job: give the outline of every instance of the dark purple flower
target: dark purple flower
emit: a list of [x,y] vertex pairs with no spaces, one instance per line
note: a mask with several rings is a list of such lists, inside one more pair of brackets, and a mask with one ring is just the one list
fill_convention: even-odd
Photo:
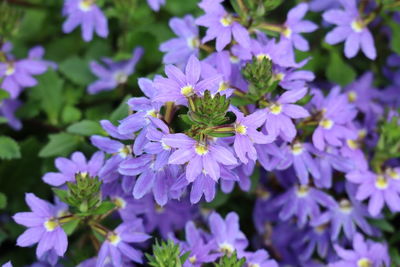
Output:
[[75,28],[81,25],[82,31],[82,35],[83,39],[87,42],[91,41],[93,37],[93,33],[96,32],[98,36],[105,38],[108,36],[108,25],[107,20],[100,8],[95,4],[95,0],[65,0],[64,5],[63,12],[63,16],[66,16],[67,18],[63,25],[63,32],[68,33],[72,32]]
[[105,67],[94,61],[90,63],[90,67],[92,71],[99,79],[93,83],[88,86],[87,91],[91,94],[95,94],[102,91],[106,91],[110,90],[115,89],[118,85],[126,83],[130,75],[135,71],[135,67],[137,63],[141,57],[143,53],[143,49],[140,47],[133,49],[132,59],[115,62],[108,58],[103,58],[102,60],[105,65]]

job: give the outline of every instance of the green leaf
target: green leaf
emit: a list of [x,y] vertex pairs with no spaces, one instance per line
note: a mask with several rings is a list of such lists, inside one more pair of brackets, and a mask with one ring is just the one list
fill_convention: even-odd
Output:
[[203,203],[203,205],[202,206],[206,208],[215,209],[225,204],[229,199],[230,195],[228,194],[223,193],[220,189],[217,193],[217,194],[213,201],[208,203],[207,202]]
[[390,257],[392,261],[392,262],[394,265],[391,266],[400,266],[400,254],[399,249],[395,247],[391,247],[389,251],[390,253]]
[[57,73],[52,70],[48,70],[45,74],[37,77],[38,81],[38,85],[31,89],[34,98],[40,101],[42,110],[45,111],[49,119],[52,124],[57,125],[58,123],[59,114],[61,110],[63,101],[62,94],[62,90],[64,82]]
[[68,191],[56,188],[54,188],[52,189],[54,193],[61,201],[67,203],[68,205]]
[[101,215],[105,214],[110,211],[115,207],[115,204],[111,202],[107,201],[103,202],[102,201],[101,205],[92,211],[91,214],[97,215]]
[[82,117],[82,114],[80,110],[72,106],[67,106],[63,109],[62,114],[62,121],[65,123],[70,123],[74,122],[78,120]]
[[104,134],[104,132],[102,128],[98,122],[87,120],[83,120],[83,121],[75,123],[67,128],[67,132],[81,135],[85,136],[89,136],[98,134],[100,135]]
[[78,219],[74,219],[76,220],[73,220],[69,222],[63,224],[62,227],[63,228],[65,232],[68,236],[72,234],[75,230],[79,224],[80,220]]
[[0,89],[0,101],[4,99],[6,99],[10,97],[9,93],[6,91],[2,89]]
[[75,56],[76,57],[71,57],[62,62],[59,66],[60,71],[70,80],[76,84],[80,85],[85,86],[92,82],[94,80],[94,76],[90,73],[88,62],[82,59]]
[[16,159],[21,157],[20,148],[17,142],[15,142],[12,138],[5,136],[0,136],[0,159]]
[[42,157],[62,156],[66,156],[74,150],[77,146],[79,142],[80,138],[76,136],[66,133],[58,133],[60,134],[55,134],[49,135],[49,139],[50,139],[48,143],[45,147],[43,147],[39,153],[39,156]]
[[245,258],[238,259],[236,251],[231,255],[224,255],[224,256],[220,258],[219,263],[215,264],[215,267],[242,267],[245,263]]
[[387,232],[392,233],[396,230],[395,229],[387,220],[381,219],[370,219],[370,223],[375,226],[382,230],[383,231]]
[[331,50],[329,63],[326,70],[326,75],[330,82],[336,83],[342,86],[344,86],[348,84],[353,81],[356,77],[356,73],[352,67],[343,60],[341,56],[337,51]]
[[110,121],[113,123],[115,123],[127,116],[128,116],[129,106],[128,108],[127,101],[132,97],[131,95],[127,95],[117,108],[112,113],[110,117]]
[[390,20],[389,25],[392,30],[391,47],[394,52],[398,54],[400,54],[400,25],[397,23],[393,21],[391,21]]
[[5,194],[0,192],[0,209],[4,209],[7,205],[7,198]]

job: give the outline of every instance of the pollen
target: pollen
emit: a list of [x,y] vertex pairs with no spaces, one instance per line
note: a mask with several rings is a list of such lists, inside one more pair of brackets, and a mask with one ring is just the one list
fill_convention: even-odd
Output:
[[191,85],[187,85],[181,88],[181,92],[183,95],[187,97],[193,94],[194,90],[194,89]]
[[125,200],[124,199],[120,197],[116,197],[114,200],[114,203],[118,209],[123,209],[125,208],[127,204]]
[[298,143],[295,143],[291,148],[293,156],[294,155],[298,155],[302,154],[302,153],[304,149],[303,150],[303,146],[302,144],[297,142]]
[[59,224],[56,220],[52,219],[45,221],[44,224],[45,229],[49,232],[51,232],[56,229],[59,225]]
[[218,90],[219,92],[224,91],[228,89],[230,87],[228,83],[221,81],[219,85],[219,86]]
[[258,61],[263,61],[261,60],[266,59],[271,60],[271,59],[270,55],[269,55],[265,53],[261,53],[256,56],[256,57]]
[[130,146],[125,146],[119,150],[119,155],[123,158],[125,158],[132,153],[132,150]]
[[286,27],[283,31],[282,33],[285,37],[290,38],[292,34],[292,30],[288,27]]
[[150,116],[156,118],[157,116],[157,112],[153,109],[148,111],[147,110],[147,114],[146,112],[147,116]]
[[296,193],[298,197],[304,197],[308,195],[309,191],[310,188],[306,185],[302,185],[297,188],[297,192]]
[[324,119],[320,121],[319,125],[325,129],[329,130],[330,129],[333,127],[334,123],[332,120],[328,119]]
[[5,72],[5,75],[8,76],[12,75],[15,71],[15,69],[13,65],[14,64],[8,64]]
[[114,233],[109,233],[107,238],[110,243],[115,246],[119,245],[118,244],[121,240],[120,236]]
[[350,91],[350,93],[349,91],[347,95],[348,97],[348,101],[352,103],[356,101],[357,99],[357,93],[354,91]]
[[358,149],[359,147],[358,142],[355,140],[348,139],[346,142],[348,146],[349,147],[354,150]]
[[241,124],[237,124],[235,127],[235,130],[238,134],[245,135],[247,131],[247,127]]
[[343,213],[348,214],[352,211],[352,207],[351,202],[346,199],[342,199],[344,200],[341,200],[339,204],[340,208],[340,211]]
[[272,114],[277,115],[281,113],[282,111],[282,105],[278,104],[272,104],[269,108]]
[[278,81],[282,81],[284,79],[285,75],[284,73],[278,73],[274,75],[274,78]]
[[128,78],[128,75],[125,73],[121,71],[119,71],[114,74],[114,78],[119,84],[123,84],[127,82]]
[[230,26],[233,22],[233,20],[232,16],[228,15],[225,16],[220,19],[220,23],[225,27],[226,27]]
[[193,48],[198,48],[200,45],[200,40],[196,37],[189,37],[191,38],[187,38],[187,43],[190,48],[195,49]]
[[362,31],[365,27],[364,22],[361,20],[358,19],[354,20],[351,24],[352,29],[356,32],[358,33]]
[[91,10],[93,4],[93,0],[82,0],[81,2],[80,0],[79,7],[82,11],[86,12]]
[[230,255],[234,252],[234,247],[230,244],[226,242],[219,244],[219,250],[225,254]]
[[372,262],[367,258],[362,258],[357,261],[357,266],[360,267],[372,267]]
[[383,175],[378,175],[375,183],[376,188],[383,190],[387,188],[388,186],[388,182]]
[[208,153],[208,150],[206,146],[202,144],[197,144],[195,148],[195,152],[199,155],[204,155]]
[[190,256],[189,261],[190,263],[194,264],[197,260],[196,256],[195,255],[191,257]]

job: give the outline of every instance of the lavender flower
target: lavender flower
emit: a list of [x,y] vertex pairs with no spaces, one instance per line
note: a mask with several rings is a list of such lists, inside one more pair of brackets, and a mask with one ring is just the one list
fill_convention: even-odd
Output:
[[124,223],[120,225],[113,231],[107,233],[106,238],[101,247],[97,258],[96,267],[104,266],[104,263],[109,256],[114,267],[122,266],[123,258],[127,257],[131,260],[138,263],[142,263],[142,253],[129,245],[128,243],[140,243],[147,240],[151,237],[145,233],[143,228],[142,221],[138,219],[139,220],[132,221],[128,223]]
[[26,193],[25,200],[32,212],[21,212],[14,215],[13,218],[17,223],[29,227],[17,240],[17,245],[23,247],[27,247],[32,245],[38,243],[36,254],[38,258],[41,258],[46,252],[54,249],[57,255],[62,257],[66,251],[68,243],[67,236],[57,218],[57,208],[53,205],[43,200],[38,198],[33,193]]
[[216,47],[217,51],[221,51],[230,43],[232,39],[232,34],[236,41],[244,47],[248,47],[250,44],[250,38],[247,29],[242,26],[239,22],[235,21],[235,18],[225,10],[223,6],[220,3],[224,0],[204,0],[198,5],[207,13],[196,20],[196,24],[203,26],[208,28],[205,36],[202,40],[203,43],[211,40],[216,38]]
[[309,51],[309,45],[307,41],[299,33],[309,33],[314,31],[318,28],[317,25],[312,22],[307,20],[302,20],[308,10],[308,4],[302,3],[296,6],[289,11],[286,22],[284,24],[284,29],[281,35],[282,40],[292,43],[295,48],[302,51]]
[[18,100],[10,99],[6,99],[4,100],[0,100],[0,117],[4,117],[7,121],[7,124],[15,130],[19,130],[22,128],[22,124],[20,120],[16,118],[14,112],[21,106],[21,102]]
[[47,173],[42,177],[43,181],[53,186],[60,186],[68,182],[75,182],[75,176],[78,174],[85,176],[94,177],[98,176],[99,170],[103,167],[104,159],[104,153],[100,152],[95,152],[88,162],[82,152],[74,152],[70,159],[60,157],[55,160],[55,164],[59,172],[51,172]]
[[344,10],[340,9],[333,9],[326,11],[323,15],[324,20],[338,26],[328,33],[325,39],[327,43],[333,45],[345,41],[345,55],[347,58],[351,58],[355,56],[361,48],[363,52],[369,59],[373,60],[377,57],[372,34],[367,27],[367,22],[362,18],[362,14],[359,13],[356,0],[340,0],[340,2],[344,8]]
[[255,252],[248,253],[245,253],[246,261],[249,267],[250,266],[269,267],[278,267],[278,265],[276,261],[269,258],[269,255],[266,250],[260,249]]
[[336,252],[341,259],[341,260],[330,264],[329,267],[361,266],[390,266],[390,258],[388,254],[387,247],[385,244],[378,243],[370,241],[369,240],[365,241],[362,235],[357,233],[353,240],[353,250],[345,249],[338,245],[334,246]]
[[135,70],[135,66],[141,57],[143,53],[143,49],[140,47],[133,49],[132,57],[131,59],[122,61],[115,62],[108,58],[104,58],[101,60],[105,63],[105,67],[94,61],[90,63],[91,71],[100,79],[93,83],[88,86],[87,91],[91,94],[95,94],[102,91],[106,91],[114,89],[119,85],[127,83],[128,78]]
[[200,81],[201,67],[199,60],[193,55],[188,60],[184,73],[178,68],[172,65],[165,66],[165,72],[169,78],[156,77],[155,82],[155,86],[159,91],[153,100],[163,102],[173,101],[178,105],[187,105],[187,97],[200,93],[206,90],[210,90],[213,86],[217,85],[221,78],[218,74],[214,76]]
[[63,32],[68,33],[72,32],[77,26],[81,25],[82,30],[82,34],[83,40],[87,42],[91,41],[93,37],[93,33],[96,32],[98,36],[105,38],[108,36],[108,25],[107,20],[100,8],[95,4],[95,0],[65,0],[64,5],[63,12],[63,16],[66,16],[67,18],[63,25]]
[[147,2],[151,9],[155,11],[159,11],[160,7],[163,5],[165,5],[166,0],[147,0]]
[[165,42],[160,45],[160,51],[167,53],[163,56],[163,62],[166,64],[185,64],[188,60],[191,55],[198,56],[200,43],[199,38],[199,31],[194,19],[192,15],[187,15],[181,19],[179,18],[172,18],[169,23],[169,26],[178,37],[172,39]]

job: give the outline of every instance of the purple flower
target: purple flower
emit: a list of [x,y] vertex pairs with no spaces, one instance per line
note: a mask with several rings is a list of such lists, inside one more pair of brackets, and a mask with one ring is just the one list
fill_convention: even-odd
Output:
[[388,254],[388,250],[385,244],[378,243],[367,240],[366,242],[361,234],[357,233],[353,240],[353,250],[345,249],[338,245],[334,246],[336,252],[341,259],[341,260],[330,264],[329,267],[337,267],[360,266],[390,266],[390,258]]
[[294,68],[286,68],[279,66],[275,65],[274,67],[273,65],[273,78],[278,81],[279,81],[279,85],[283,88],[289,90],[300,90],[307,87],[307,83],[314,80],[315,76],[313,72],[305,70],[297,70]]
[[253,267],[257,267],[255,266],[262,267],[278,267],[278,265],[276,261],[269,258],[269,255],[266,250],[260,249],[255,252],[248,252],[244,254],[246,258],[246,262],[248,266]]
[[163,102],[173,101],[178,105],[187,105],[187,97],[197,94],[210,89],[217,85],[221,78],[219,75],[215,75],[206,79],[200,81],[201,65],[198,59],[193,54],[188,61],[184,73],[178,68],[172,65],[167,65],[165,68],[165,72],[169,78],[156,77],[154,85],[159,91],[153,100]]
[[115,267],[122,266],[123,258],[127,257],[131,260],[138,263],[142,263],[142,252],[139,251],[130,246],[128,243],[140,243],[147,240],[151,237],[144,232],[143,224],[141,220],[137,219],[128,223],[124,223],[120,225],[113,231],[107,232],[106,238],[101,247],[97,258],[96,267],[104,266],[104,263],[109,256],[111,261]]
[[159,11],[160,7],[163,5],[165,5],[166,0],[147,0],[147,2],[151,9],[155,11]]
[[63,25],[63,32],[68,33],[72,32],[77,26],[81,25],[82,31],[82,36],[85,41],[88,42],[92,40],[94,31],[99,36],[104,38],[108,36],[108,25],[107,20],[100,8],[96,5],[94,0],[65,0],[64,5],[63,12],[63,16],[66,16],[67,18]]
[[372,34],[367,27],[367,23],[366,22],[359,13],[356,0],[340,0],[340,2],[344,8],[344,10],[340,9],[333,9],[326,11],[323,15],[324,20],[330,23],[337,25],[337,27],[327,34],[325,39],[327,43],[333,45],[345,41],[345,55],[348,59],[354,57],[358,52],[361,49],[366,56],[372,60],[376,59],[376,51]]
[[7,124],[15,130],[19,130],[22,128],[22,124],[20,120],[16,118],[14,112],[21,106],[21,102],[18,100],[10,99],[6,99],[4,100],[0,100],[0,117],[4,117],[7,121]]
[[167,53],[163,56],[163,62],[166,64],[184,64],[187,62],[191,55],[198,56],[200,43],[199,38],[199,31],[194,19],[192,15],[187,15],[183,18],[172,18],[169,23],[169,26],[178,37],[169,40],[165,42],[160,45],[160,51]]
[[284,24],[284,29],[281,35],[282,40],[292,43],[295,48],[301,51],[309,51],[309,45],[306,39],[304,39],[299,33],[309,33],[314,31],[318,28],[317,25],[312,22],[307,20],[302,20],[308,10],[308,4],[302,3],[296,6],[289,11],[286,22]]
[[68,243],[67,236],[61,226],[61,224],[58,220],[57,215],[57,208],[53,205],[43,200],[38,198],[33,193],[26,193],[25,200],[32,212],[21,212],[14,215],[13,218],[17,223],[29,228],[21,235],[17,238],[17,245],[23,247],[28,247],[38,242],[38,246],[36,252],[37,258],[41,258],[45,253],[51,250],[55,251],[57,255],[62,257],[66,251]]
[[355,117],[358,114],[353,105],[349,104],[346,95],[340,93],[340,87],[336,87],[331,90],[328,96],[324,98],[321,91],[313,91],[313,95],[312,104],[314,104],[319,113],[319,124],[312,136],[314,146],[320,150],[324,150],[327,144],[337,147],[343,146],[343,140],[352,139],[356,139],[356,134],[353,130],[349,129],[348,125]]
[[95,94],[102,91],[106,91],[114,89],[119,85],[127,82],[128,78],[135,70],[135,66],[141,57],[143,53],[143,49],[140,47],[133,49],[132,57],[131,59],[122,61],[115,62],[108,58],[103,58],[102,60],[106,66],[103,66],[98,63],[94,61],[90,63],[91,71],[100,79],[93,83],[88,86],[87,91],[91,94]]
[[103,167],[104,159],[104,152],[95,152],[89,161],[87,161],[83,153],[79,152],[74,152],[70,159],[60,157],[55,160],[55,164],[59,172],[51,172],[47,173],[42,177],[43,181],[53,186],[60,186],[68,182],[74,182],[77,174],[93,178],[97,176],[99,171]]
[[368,209],[369,213],[374,217],[379,215],[385,204],[386,203],[392,212],[396,212],[400,211],[400,206],[397,204],[400,203],[400,174],[397,172],[390,172],[383,174],[377,174],[367,170],[363,171],[354,171],[347,174],[346,177],[348,180],[359,185],[356,195],[356,199],[362,201],[369,198]]
[[162,139],[163,143],[178,150],[172,153],[169,159],[169,164],[177,164],[181,165],[187,163],[186,170],[186,178],[189,182],[193,182],[202,172],[210,176],[213,180],[217,181],[221,175],[221,169],[220,165],[233,165],[237,164],[237,161],[233,154],[226,148],[221,145],[213,143],[201,143],[181,133],[173,134],[168,135]]
[[335,200],[330,196],[322,191],[315,188],[304,185],[298,186],[297,185],[290,188],[284,193],[273,200],[273,205],[281,208],[279,215],[279,219],[286,221],[295,216],[297,217],[297,223],[299,227],[303,227],[308,220],[317,218],[320,214],[320,205],[327,208],[335,205]]
[[265,110],[267,113],[265,128],[267,130],[268,134],[276,137],[281,136],[285,140],[289,142],[293,140],[297,133],[296,128],[292,121],[292,119],[304,118],[310,115],[308,111],[304,108],[298,105],[292,104],[304,97],[307,93],[307,88],[301,88],[303,89],[288,91],[283,94],[274,102],[269,105]]
[[[37,81],[31,76],[35,75],[39,75],[44,73],[47,69],[49,65],[48,62],[41,60],[41,56],[37,54],[40,52],[37,47],[33,47],[29,52],[28,58],[24,59],[17,60],[13,58],[10,54],[6,54],[7,60],[6,62],[0,62],[0,79],[3,79],[0,87],[9,93],[12,99],[16,99],[25,87],[32,87],[37,85]],[[10,47],[11,50],[11,44]]]
[[236,41],[244,47],[249,47],[250,43],[250,37],[248,32],[246,28],[242,26],[239,22],[235,21],[234,16],[228,13],[220,3],[224,0],[204,0],[198,5],[207,13],[196,20],[196,24],[203,26],[208,28],[205,36],[202,40],[203,44],[204,43],[216,38],[216,47],[217,51],[221,51],[230,43],[232,39],[232,34]]
[[1,266],[3,267],[13,267],[11,263],[11,261],[10,261],[6,262],[6,263]]
[[244,234],[240,231],[239,222],[239,218],[237,214],[233,212],[229,212],[225,219],[225,221],[218,213],[212,213],[209,217],[209,225],[211,232],[219,251],[229,255],[236,251],[239,253],[243,252],[248,245],[248,241]]
[[247,164],[249,160],[256,161],[257,159],[257,152],[253,144],[263,144],[270,143],[274,141],[274,136],[267,136],[256,130],[264,123],[266,118],[266,114],[263,110],[259,110],[245,117],[244,114],[238,110],[232,109],[236,116],[236,120],[234,124],[235,132],[235,137],[233,146],[237,156],[245,164]]

